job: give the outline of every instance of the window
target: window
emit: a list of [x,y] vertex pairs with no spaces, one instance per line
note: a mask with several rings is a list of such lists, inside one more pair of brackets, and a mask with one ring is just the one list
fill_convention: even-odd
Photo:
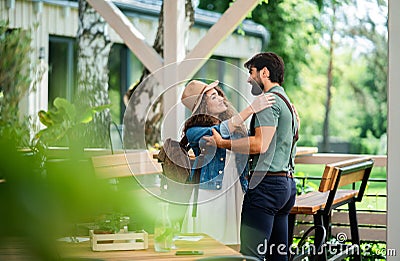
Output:
[[50,36],[49,43],[49,62],[48,85],[49,83],[48,92],[48,103],[50,108],[53,104],[53,102],[56,97],[60,97],[68,99],[71,102],[76,88],[77,79],[76,81],[76,69],[77,59],[76,52],[75,39],[71,38],[66,38],[60,37]]
[[136,83],[140,79],[143,70],[143,66],[137,58],[125,45],[119,44],[113,44],[110,54],[109,59],[108,65],[109,69],[109,97],[112,105],[111,110],[111,115],[114,122],[118,124],[122,124],[123,117],[125,110],[125,106],[123,102],[123,97],[130,86]]

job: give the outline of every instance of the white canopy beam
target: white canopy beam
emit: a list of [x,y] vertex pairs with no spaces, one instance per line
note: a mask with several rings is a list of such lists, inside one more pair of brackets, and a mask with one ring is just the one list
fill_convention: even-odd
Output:
[[213,51],[223,40],[230,35],[245,18],[249,12],[251,12],[259,2],[259,0],[238,0],[232,4],[230,8],[226,10],[217,23],[212,26],[207,33],[193,49],[190,53],[186,55],[185,60],[189,60],[194,59],[193,62],[185,63],[181,66],[178,69],[181,79],[184,79],[192,77],[204,63],[206,59],[210,57]]
[[136,29],[125,15],[113,4],[111,0],[86,0],[107,22],[118,34],[124,41],[129,48],[139,59],[150,72],[154,72],[159,69],[163,66],[163,60],[161,56],[150,46],[145,42],[145,37]]

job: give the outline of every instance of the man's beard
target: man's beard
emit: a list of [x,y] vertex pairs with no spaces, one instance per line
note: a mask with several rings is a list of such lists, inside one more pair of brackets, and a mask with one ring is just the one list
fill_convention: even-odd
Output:
[[251,91],[252,95],[257,96],[263,93],[264,87],[263,83],[258,79],[253,79],[251,82],[251,87],[252,85]]

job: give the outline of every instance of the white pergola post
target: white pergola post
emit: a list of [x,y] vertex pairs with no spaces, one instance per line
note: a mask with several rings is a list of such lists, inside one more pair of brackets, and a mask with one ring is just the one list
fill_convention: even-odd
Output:
[[176,88],[179,78],[178,63],[182,61],[184,58],[186,50],[185,41],[185,28],[189,28],[185,24],[185,0],[177,0],[173,1],[164,1],[164,48],[163,52],[164,58],[164,64],[163,73],[164,77],[163,82],[164,89],[171,89],[163,96],[164,106],[164,119],[162,133],[162,139],[169,137],[175,139],[179,139],[179,127],[178,123],[181,122],[184,117],[184,110],[178,108],[179,100],[179,96],[181,92],[181,88]]
[[[400,24],[400,16],[398,10],[400,10],[400,1],[396,0],[389,0],[389,20],[388,24],[389,40],[389,46],[388,51],[389,55],[388,94],[388,124],[387,128],[388,136],[388,153],[387,176],[387,187],[388,191],[387,208],[387,246],[386,251],[388,255],[387,260],[398,260],[400,253],[400,235],[399,237],[400,225],[399,221],[400,211],[396,196],[399,192],[400,182],[399,174],[400,166],[399,160],[400,154],[400,142],[399,138],[400,128],[400,108],[399,104],[400,94],[400,76],[399,72],[400,64],[400,55],[399,51],[400,41],[400,29],[398,25]],[[393,255],[392,250],[396,250],[396,256]]]

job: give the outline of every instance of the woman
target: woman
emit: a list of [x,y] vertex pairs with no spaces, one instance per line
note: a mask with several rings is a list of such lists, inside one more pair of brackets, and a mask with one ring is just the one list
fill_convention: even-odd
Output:
[[245,109],[237,114],[216,81],[208,85],[198,80],[193,80],[186,86],[181,99],[183,104],[192,111],[192,115],[185,123],[183,130],[196,157],[194,168],[201,167],[197,217],[192,218],[190,207],[182,226],[182,232],[200,232],[205,233],[225,244],[239,244],[240,212],[244,194],[247,189],[248,183],[246,178],[248,173],[247,164],[248,155],[233,153],[229,150],[206,146],[203,137],[212,135],[212,129],[216,130],[225,138],[234,139],[247,136],[247,132],[243,123],[249,116],[273,105],[275,98],[271,95],[260,95]]

